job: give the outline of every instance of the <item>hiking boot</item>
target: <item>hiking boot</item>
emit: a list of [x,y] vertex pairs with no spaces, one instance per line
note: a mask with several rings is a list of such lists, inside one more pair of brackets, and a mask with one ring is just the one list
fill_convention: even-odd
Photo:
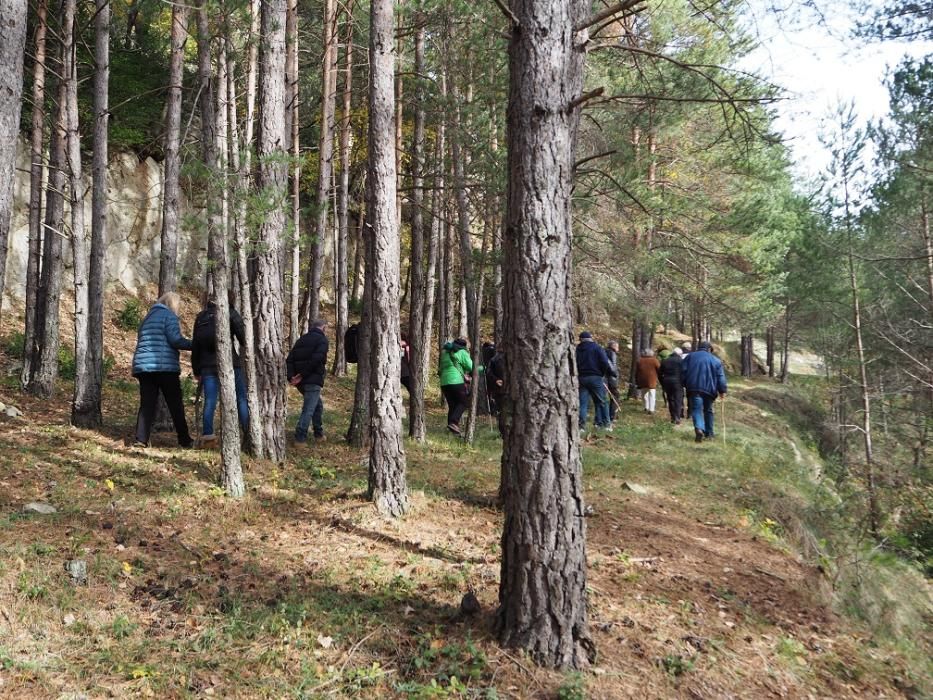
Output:
[[147,443],[137,440],[133,442],[131,446],[134,448],[148,448],[149,446]]
[[314,437],[315,442],[325,442],[326,440],[326,436],[323,432],[319,434],[315,434]]
[[447,426],[448,431],[458,436],[463,435],[458,425],[454,423],[449,423]]
[[217,442],[217,436],[212,434],[210,435],[203,435],[200,439],[200,447],[206,449],[210,448],[215,446]]
[[695,443],[699,443],[703,442],[705,436],[704,435],[703,431],[699,429],[695,429]]

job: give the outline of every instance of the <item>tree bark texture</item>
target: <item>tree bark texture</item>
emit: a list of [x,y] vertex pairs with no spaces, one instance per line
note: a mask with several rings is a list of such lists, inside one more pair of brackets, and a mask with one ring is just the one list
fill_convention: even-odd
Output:
[[33,367],[33,375],[29,390],[34,395],[45,397],[53,396],[58,375],[58,355],[60,347],[60,312],[59,305],[63,281],[62,240],[64,236],[64,199],[66,163],[66,123],[65,118],[66,82],[63,78],[64,55],[62,38],[59,34],[57,55],[52,73],[53,79],[57,81],[57,100],[51,130],[49,152],[49,171],[46,193],[42,263],[37,303],[37,335]]
[[[249,243],[246,227],[247,212],[246,203],[251,184],[250,157],[249,145],[245,147],[240,144],[238,130],[235,67],[231,61],[233,54],[225,41],[224,52],[227,57],[228,111],[230,167],[236,178],[237,188],[233,213],[233,235],[236,254],[236,275],[239,285],[239,308],[244,324],[244,345],[241,349],[241,365],[244,371],[250,416],[259,416],[260,405],[258,396],[255,357],[255,340],[253,308],[247,262]],[[263,454],[261,421],[250,419],[247,444],[252,455],[258,457]]]
[[214,107],[214,80],[211,55],[211,35],[206,1],[202,0],[198,13],[198,69],[200,86],[201,142],[204,163],[213,193],[208,199],[207,224],[210,239],[208,269],[211,276],[216,312],[215,319],[216,329],[217,373],[219,382],[221,437],[221,481],[227,495],[233,498],[242,498],[246,492],[240,456],[240,437],[233,364],[233,354],[228,297],[229,271],[225,230],[222,224],[220,207],[224,198],[221,189],[226,188],[225,158],[218,155],[217,144],[226,142],[226,63],[221,57],[220,84],[224,86],[219,91],[221,97],[216,113]]
[[333,367],[333,375],[340,377],[347,375],[347,366],[345,354],[344,337],[349,324],[349,286],[348,282],[349,218],[349,194],[352,145],[352,130],[351,125],[352,107],[353,40],[352,2],[347,4],[344,41],[345,51],[344,84],[342,94],[342,106],[339,133],[339,154],[341,167],[337,195],[338,236],[336,250],[336,263],[335,286],[336,295],[335,352]]
[[320,311],[320,291],[323,269],[323,244],[327,229],[333,162],[334,140],[334,122],[336,102],[336,63],[337,59],[336,22],[336,0],[324,0],[324,48],[322,64],[321,127],[319,146],[319,172],[315,203],[316,207],[315,228],[312,244],[311,265],[308,278],[309,300],[309,321],[318,318]]
[[82,175],[81,147],[78,102],[78,71],[76,38],[76,0],[65,0],[62,29],[65,59],[63,69],[66,86],[66,147],[68,167],[68,193],[70,198],[71,242],[73,261],[74,292],[75,378],[71,418],[72,424],[79,425],[78,417],[79,409],[87,404],[87,394],[90,381],[88,363],[89,320],[88,311],[88,250],[85,230],[84,203],[85,192]]
[[409,435],[420,443],[426,440],[424,408],[425,373],[424,364],[428,358],[423,351],[424,343],[430,343],[430,334],[425,342],[425,302],[429,294],[425,266],[425,239],[423,210],[424,200],[423,176],[425,131],[425,88],[422,77],[425,73],[425,40],[424,15],[419,6],[419,11],[415,16],[414,54],[415,58],[416,101],[411,159],[412,179],[411,226],[411,255],[410,266],[411,288],[408,338],[411,349],[411,384],[409,414]]
[[178,238],[181,156],[180,148],[184,59],[184,49],[188,34],[188,8],[183,4],[172,4],[170,43],[169,82],[167,92],[164,161],[162,217],[159,289],[159,295],[177,289],[177,254]]
[[288,0],[286,75],[289,103],[286,113],[288,131],[290,135],[291,165],[291,216],[292,224],[290,286],[289,297],[289,346],[294,345],[301,333],[305,325],[299,317],[301,260],[301,210],[300,197],[301,187],[299,97],[299,77],[298,70],[299,62],[298,5],[297,0]]
[[23,66],[27,28],[27,0],[0,0],[0,16],[2,23],[0,34],[0,98],[4,106],[0,111],[0,310],[2,310],[2,292],[4,285],[9,233],[12,214],[14,171],[18,146],[23,84]]
[[502,463],[506,478],[501,574],[496,629],[502,645],[526,650],[536,662],[554,668],[585,667],[594,650],[587,626],[585,528],[578,420],[577,381],[574,357],[571,294],[571,192],[579,111],[572,103],[582,91],[583,48],[575,45],[573,28],[584,16],[589,4],[580,0],[511,0],[510,7],[520,26],[513,27],[509,49],[510,73],[508,120],[508,200],[504,247],[504,343],[509,363],[507,391],[514,412],[504,440]]
[[96,0],[95,31],[94,118],[92,174],[92,213],[88,287],[88,340],[87,367],[88,381],[83,397],[76,396],[72,420],[74,424],[84,427],[96,427],[102,424],[103,338],[105,284],[104,253],[107,230],[108,193],[109,80],[110,0]]
[[32,378],[36,353],[36,340],[39,315],[38,292],[39,287],[42,245],[42,190],[44,174],[45,108],[45,64],[48,0],[40,0],[36,12],[36,28],[34,38],[34,52],[32,98],[32,116],[30,150],[30,190],[28,224],[29,233],[25,299],[25,316],[23,362],[21,377],[21,387],[28,392]]
[[371,6],[368,177],[372,237],[371,298],[371,333],[366,353],[371,364],[370,408],[369,495],[381,514],[397,517],[405,513],[408,507],[406,464],[402,432],[402,407],[400,376],[400,327],[399,308],[400,286],[400,236],[396,205],[397,181],[394,133],[394,97],[393,84],[395,61],[394,38],[394,0],[373,0]]
[[353,409],[347,433],[347,442],[356,447],[369,447],[371,425],[369,421],[372,364],[368,359],[372,325],[372,231],[368,222],[361,216],[361,225],[358,235],[357,249],[362,251],[363,291],[361,320],[357,339],[359,360],[355,387]]
[[270,459],[281,462],[285,456],[286,389],[284,339],[284,301],[282,275],[288,176],[285,124],[286,93],[285,76],[285,35],[287,8],[287,0],[267,0],[261,4],[261,89],[259,131],[259,180],[260,196],[267,205],[266,213],[260,225],[258,249],[256,253],[254,295],[255,311],[257,381],[263,429],[263,454]]

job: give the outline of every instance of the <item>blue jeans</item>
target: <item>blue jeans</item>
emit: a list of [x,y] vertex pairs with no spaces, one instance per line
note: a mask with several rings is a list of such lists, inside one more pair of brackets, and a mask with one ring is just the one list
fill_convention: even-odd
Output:
[[[203,435],[208,436],[214,435],[214,417],[219,397],[219,380],[217,375],[203,375],[201,379],[204,398],[203,429]],[[244,376],[241,368],[234,368],[234,375],[237,406],[240,426],[245,429],[249,421],[249,413]]]
[[609,426],[609,411],[605,384],[602,376],[586,376],[579,379],[579,400],[580,404],[579,415],[579,422],[581,429],[585,426],[589,405],[589,401],[592,396],[595,407],[595,426],[600,427]]
[[323,402],[321,398],[322,385],[309,384],[302,387],[304,400],[302,410],[296,427],[295,436],[296,442],[306,442],[309,425],[313,425],[313,432],[316,438],[324,435],[322,422],[323,410]]
[[714,413],[713,404],[717,397],[698,393],[693,393],[688,395],[691,416],[695,429],[700,430],[707,437],[714,437]]

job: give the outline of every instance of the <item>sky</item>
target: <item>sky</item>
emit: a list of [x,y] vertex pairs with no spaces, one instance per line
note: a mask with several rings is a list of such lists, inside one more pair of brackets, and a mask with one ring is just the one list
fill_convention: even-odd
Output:
[[[820,122],[831,114],[840,102],[853,102],[861,125],[884,117],[888,110],[888,94],[884,82],[886,74],[906,55],[917,57],[933,53],[933,42],[869,42],[851,37],[856,18],[849,1],[829,0],[821,3],[822,20],[814,12],[801,9],[802,3],[791,0],[748,0],[749,22],[761,45],[741,62],[739,67],[767,78],[784,89],[786,99],[777,104],[777,128],[786,135],[795,163],[795,173],[804,178],[816,177],[828,165],[829,155],[818,139]],[[776,2],[788,9],[775,11]]]

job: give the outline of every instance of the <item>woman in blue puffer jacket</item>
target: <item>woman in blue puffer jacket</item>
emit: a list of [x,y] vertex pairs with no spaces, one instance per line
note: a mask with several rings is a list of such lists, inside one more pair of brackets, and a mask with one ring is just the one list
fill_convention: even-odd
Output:
[[187,448],[193,444],[187,425],[179,376],[180,372],[179,350],[191,350],[192,342],[182,335],[179,322],[180,296],[176,293],[170,292],[161,296],[150,310],[140,326],[131,372],[139,381],[140,401],[134,446],[148,446],[157,407],[159,392],[163,395],[172,418],[180,446]]

